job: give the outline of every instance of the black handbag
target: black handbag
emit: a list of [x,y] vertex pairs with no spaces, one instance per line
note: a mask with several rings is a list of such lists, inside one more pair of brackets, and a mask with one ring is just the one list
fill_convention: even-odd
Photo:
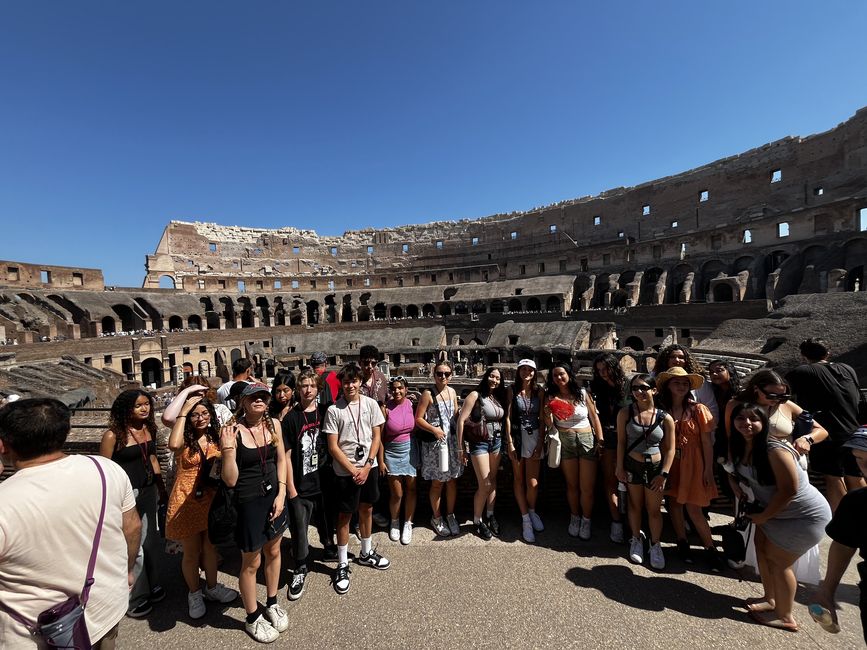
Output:
[[481,397],[477,397],[476,402],[471,410],[468,418],[464,421],[463,430],[463,434],[465,439],[474,444],[488,442],[490,437],[487,427],[487,423],[483,413],[481,402]]

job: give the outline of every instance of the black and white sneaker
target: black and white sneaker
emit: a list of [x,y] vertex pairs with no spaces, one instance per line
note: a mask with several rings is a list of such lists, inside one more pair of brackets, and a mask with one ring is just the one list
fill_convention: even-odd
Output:
[[500,533],[500,526],[497,520],[493,514],[487,517],[487,525],[489,529],[493,536],[499,537]]
[[287,595],[288,600],[295,601],[301,598],[304,592],[305,586],[306,576],[308,572],[306,568],[300,568],[295,570],[290,584],[288,588]]
[[335,590],[338,594],[342,595],[348,592],[350,588],[350,580],[349,575],[351,571],[348,565],[344,564],[339,564],[332,580],[332,584]]
[[390,566],[390,561],[377,553],[375,549],[373,549],[366,555],[360,555],[356,560],[358,564],[380,570],[387,570]]

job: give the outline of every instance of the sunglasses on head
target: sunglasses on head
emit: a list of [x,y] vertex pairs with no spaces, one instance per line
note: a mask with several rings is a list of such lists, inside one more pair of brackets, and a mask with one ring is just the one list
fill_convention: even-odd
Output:
[[451,376],[452,373],[449,371],[435,371],[435,375],[438,377],[446,378]]

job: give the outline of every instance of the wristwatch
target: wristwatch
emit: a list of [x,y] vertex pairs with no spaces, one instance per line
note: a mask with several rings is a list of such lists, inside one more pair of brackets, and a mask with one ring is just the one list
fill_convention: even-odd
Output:
[[661,475],[663,479],[667,480],[667,479],[669,476],[669,472],[663,471],[661,472],[660,473],[660,477]]
[[366,460],[366,464],[370,466],[373,466],[375,459],[371,457],[370,457]]
[[811,435],[806,435],[808,436],[804,436],[804,438],[811,447],[814,443],[814,441]]

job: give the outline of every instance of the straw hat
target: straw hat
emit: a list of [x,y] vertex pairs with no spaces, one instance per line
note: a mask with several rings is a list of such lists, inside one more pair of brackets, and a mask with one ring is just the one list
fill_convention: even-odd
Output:
[[657,375],[657,387],[661,390],[668,381],[673,378],[689,378],[691,390],[696,390],[704,384],[704,378],[700,375],[686,372],[682,367],[673,367],[666,371],[662,372]]

